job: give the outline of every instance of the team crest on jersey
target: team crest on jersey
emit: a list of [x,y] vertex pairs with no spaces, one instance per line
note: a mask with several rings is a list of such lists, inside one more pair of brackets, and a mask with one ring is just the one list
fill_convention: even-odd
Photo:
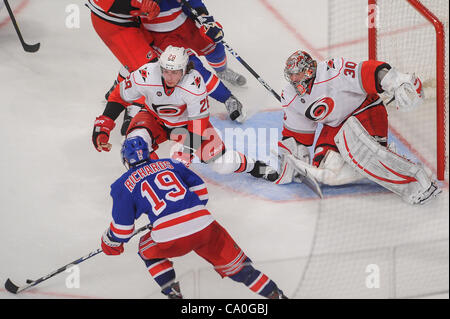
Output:
[[155,110],[158,115],[168,117],[175,117],[179,116],[185,112],[187,106],[186,104],[180,105],[170,105],[172,104],[158,105],[152,104],[153,109]]
[[334,59],[330,59],[332,60],[328,60],[327,63],[327,72],[330,68],[335,69]]
[[146,69],[143,69],[139,70],[139,71],[144,81],[146,81],[147,77],[148,77],[148,73]]
[[319,121],[324,119],[332,112],[334,108],[334,104],[335,104],[333,99],[329,97],[324,97],[317,100],[310,105],[305,112],[305,116],[309,119],[313,121]]
[[195,77],[193,82],[190,84],[193,85],[197,86],[197,88],[200,88],[201,81],[200,77]]

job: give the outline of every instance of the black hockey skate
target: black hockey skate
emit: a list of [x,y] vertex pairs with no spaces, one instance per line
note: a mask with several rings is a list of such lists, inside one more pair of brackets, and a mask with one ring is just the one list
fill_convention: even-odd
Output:
[[280,290],[277,286],[269,295],[267,298],[270,299],[288,299],[284,294],[282,290]]
[[170,299],[183,299],[183,297],[180,291],[180,289],[179,282],[173,282],[170,286],[165,289],[164,288],[161,292],[167,296],[169,300]]
[[236,121],[240,123],[244,122],[246,116],[245,115],[242,104],[235,96],[231,95],[225,102],[225,105],[230,118],[232,121]]

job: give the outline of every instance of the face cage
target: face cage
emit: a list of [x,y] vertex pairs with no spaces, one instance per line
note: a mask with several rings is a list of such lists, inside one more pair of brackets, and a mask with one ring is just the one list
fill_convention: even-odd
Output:
[[[300,97],[306,94],[308,86],[311,80],[313,79],[315,71],[315,67],[313,67],[307,66],[309,67],[304,67],[300,69],[299,67],[288,69],[288,67],[285,67],[284,74],[286,80],[292,85],[293,85]],[[297,82],[293,82],[290,77],[291,74],[296,74],[298,73],[305,73],[305,77],[306,78],[301,81]]]

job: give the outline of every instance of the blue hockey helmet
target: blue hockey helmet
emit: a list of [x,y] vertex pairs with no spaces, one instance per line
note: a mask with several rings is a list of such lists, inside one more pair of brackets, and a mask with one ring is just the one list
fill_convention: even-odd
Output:
[[128,164],[129,168],[145,161],[149,160],[150,151],[149,150],[148,145],[145,141],[141,136],[135,136],[126,139],[122,144],[121,153],[123,163]]

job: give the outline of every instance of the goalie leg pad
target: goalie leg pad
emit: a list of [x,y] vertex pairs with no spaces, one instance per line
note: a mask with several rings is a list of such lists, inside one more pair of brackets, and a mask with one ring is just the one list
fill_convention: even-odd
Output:
[[351,116],[344,124],[336,136],[335,141],[341,155],[346,162],[363,175],[378,184],[400,196],[405,201],[411,204],[423,204],[438,194],[440,191],[435,181],[433,181],[429,174],[421,164],[416,164],[382,146],[371,136],[368,133],[356,117]]
[[278,179],[274,182],[277,184],[287,184],[292,182],[296,174],[296,170],[290,161],[289,162],[288,156],[291,155],[302,162],[309,163],[310,159],[310,155],[309,151],[307,147],[297,142],[293,137],[289,137],[278,142],[278,147],[279,169],[278,171],[279,175]]

